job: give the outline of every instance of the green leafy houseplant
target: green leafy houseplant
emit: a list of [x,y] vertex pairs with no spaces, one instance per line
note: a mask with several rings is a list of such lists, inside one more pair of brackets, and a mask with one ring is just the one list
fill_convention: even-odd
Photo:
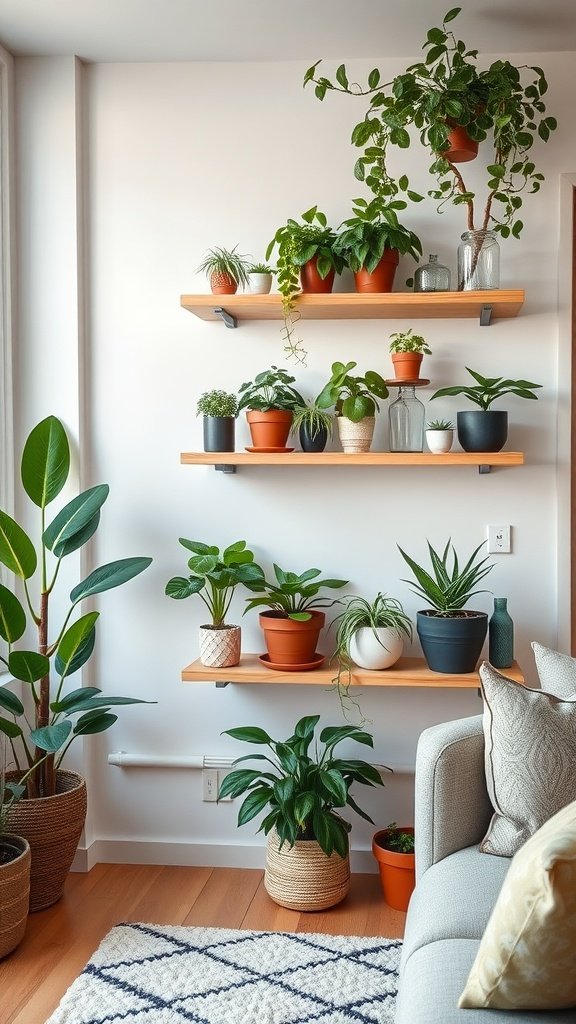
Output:
[[236,395],[220,390],[214,389],[201,395],[197,402],[197,415],[201,415],[213,417],[236,417],[238,414],[238,400]]
[[397,332],[391,335],[391,339],[389,349],[390,353],[419,353],[431,355],[432,354],[428,344],[424,337],[413,334],[412,329],[410,329],[406,332]]
[[[70,591],[70,609],[55,634],[49,635],[49,605],[63,559],[83,546],[95,534],[109,489],[104,483],[86,490],[67,503],[48,524],[45,510],[60,493],[69,477],[70,449],[64,426],[53,415],[38,423],[25,442],[21,465],[21,478],[26,495],[40,511],[40,535],[37,548],[20,525],[4,511],[0,511],[0,561],[15,578],[24,594],[25,606],[15,590],[0,585],[0,635],[8,647],[7,657],[0,656],[0,661],[12,676],[28,686],[34,710],[34,726],[29,728],[26,710],[20,698],[5,686],[0,687],[0,709],[8,715],[0,717],[0,729],[10,741],[14,763],[30,797],[54,795],[56,782],[55,774],[72,742],[78,737],[106,731],[118,717],[110,712],[112,706],[147,702],[133,698],[103,695],[97,687],[86,687],[65,692],[66,683],[88,660],[94,648],[99,612],[88,612],[70,622],[82,601],[131,580],[150,565],[150,557],[127,558],[98,567]],[[15,647],[30,627],[37,631],[37,649]],[[36,599],[30,585],[36,576]]]
[[533,393],[535,389],[541,388],[542,385],[524,380],[513,380],[500,377],[496,378],[488,378],[467,367],[467,371],[477,383],[473,385],[460,385],[443,388],[438,390],[431,396],[431,400],[442,397],[463,395],[482,410],[487,411],[495,400],[509,393],[525,399],[536,400],[538,396]]
[[331,377],[316,400],[320,409],[335,407],[336,415],[346,417],[356,423],[365,417],[374,415],[379,407],[376,398],[388,398],[388,389],[384,380],[376,371],[369,370],[362,376],[353,376],[349,373],[357,364],[354,360],[345,364],[338,362],[333,362]]
[[248,273],[257,274],[268,274],[275,275],[275,269],[266,263],[260,262],[249,265],[248,269]]
[[305,622],[311,619],[311,611],[326,608],[338,603],[338,599],[330,599],[319,595],[320,589],[339,589],[348,584],[346,580],[327,578],[318,580],[321,570],[314,568],[309,569],[300,574],[282,570],[278,565],[273,564],[275,581],[269,581],[264,577],[248,584],[249,589],[262,595],[254,598],[247,598],[247,611],[260,607],[265,607],[281,616],[297,622]]
[[398,826],[396,822],[392,822],[386,828],[384,837],[381,839],[381,843],[385,848],[397,853],[414,854],[414,833],[404,831]]
[[452,421],[442,419],[438,419],[427,422],[426,427],[427,430],[436,431],[444,431],[453,430],[454,426]]
[[286,842],[291,848],[298,840],[315,840],[328,857],[335,851],[343,858],[347,856],[350,824],[339,816],[338,809],[349,807],[367,821],[373,820],[358,805],[349,791],[354,783],[375,787],[383,784],[378,769],[365,761],[335,757],[335,749],[343,740],[350,740],[373,748],[373,739],[369,734],[353,726],[327,727],[320,732],[319,741],[311,752],[320,715],[313,715],[301,719],[295,726],[294,734],[284,741],[275,741],[262,729],[255,727],[232,728],[223,733],[243,742],[269,748],[269,753],[250,755],[238,759],[235,763],[246,760],[261,760],[270,766],[262,770],[238,769],[227,774],[220,788],[219,798],[247,795],[239,810],[238,825],[246,824],[267,808],[267,812],[258,830],[268,835],[272,828],[276,828],[281,848]]
[[[462,610],[472,596],[487,591],[477,589],[479,584],[493,568],[487,557],[479,558],[478,556],[485,542],[478,545],[462,568],[454,546],[449,539],[441,556],[427,540],[432,572],[427,571],[398,546],[402,556],[412,571],[416,581],[412,586],[412,592],[426,599],[433,610],[432,614],[443,617],[464,616],[468,613]],[[450,555],[452,562],[451,568],[449,564]],[[408,584],[412,581],[402,580]]]
[[334,249],[348,267],[356,274],[364,268],[372,274],[383,256],[386,249],[396,250],[401,255],[409,254],[417,261],[422,252],[421,242],[415,233],[399,223],[396,207],[403,208],[407,204],[398,202],[394,205],[376,197],[369,202],[363,198],[358,198],[353,201],[353,215],[342,222]]
[[262,411],[267,411],[276,409],[292,411],[305,405],[305,400],[292,386],[296,378],[283,369],[280,369],[273,365],[270,369],[257,374],[253,381],[249,381],[242,384],[239,390],[239,412],[243,409]]
[[332,436],[333,430],[333,419],[330,413],[325,410],[320,408],[315,401],[306,404],[295,409],[293,423],[292,421],[291,433],[298,434],[304,424],[313,440],[318,436],[320,432],[325,431],[327,438]]
[[247,256],[237,252],[237,245],[232,250],[217,247],[209,249],[205,257],[198,267],[198,272],[204,272],[208,277],[213,288],[219,284],[230,281],[236,285],[244,287],[248,282],[248,270],[250,265]]
[[218,547],[208,545],[202,542],[179,538],[179,543],[186,549],[194,553],[187,563],[192,574],[187,577],[172,577],[165,587],[165,594],[173,599],[181,600],[197,594],[209,611],[212,625],[218,628],[225,625],[226,617],[236,587],[241,584],[251,586],[261,582],[265,578],[262,569],[254,560],[254,554],[247,546],[246,541],[240,540],[230,545],[221,552]]

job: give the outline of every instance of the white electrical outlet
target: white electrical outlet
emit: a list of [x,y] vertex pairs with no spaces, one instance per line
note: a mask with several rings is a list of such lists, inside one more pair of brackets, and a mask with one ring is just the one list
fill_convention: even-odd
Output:
[[503,554],[511,552],[511,525],[499,525],[489,524],[487,527],[487,537],[488,541],[487,548],[488,553],[495,554]]
[[203,799],[204,802],[217,802],[218,792],[218,771],[215,769],[202,769]]

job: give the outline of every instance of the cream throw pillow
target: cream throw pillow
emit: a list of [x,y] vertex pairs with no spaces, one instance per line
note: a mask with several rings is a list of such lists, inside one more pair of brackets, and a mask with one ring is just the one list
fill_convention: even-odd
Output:
[[521,1010],[560,1009],[576,1006],[576,800],[562,809],[531,837],[514,857],[480,944],[478,952],[458,1005],[462,1008],[483,1007]]
[[480,672],[484,701],[485,770],[487,789],[495,812],[480,847],[481,852],[511,857],[553,814],[576,798],[576,700],[566,701],[540,690],[530,689],[500,674],[487,663],[483,663]]
[[534,641],[532,645],[537,671],[542,689],[551,693],[560,698],[576,700],[576,659],[568,655],[550,649]]

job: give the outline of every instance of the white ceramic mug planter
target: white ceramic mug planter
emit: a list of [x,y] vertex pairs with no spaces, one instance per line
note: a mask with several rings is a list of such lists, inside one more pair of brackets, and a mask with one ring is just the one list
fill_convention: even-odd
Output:
[[448,453],[452,448],[454,433],[454,429],[440,430],[435,430],[427,429],[425,432],[426,442],[430,451],[435,454]]

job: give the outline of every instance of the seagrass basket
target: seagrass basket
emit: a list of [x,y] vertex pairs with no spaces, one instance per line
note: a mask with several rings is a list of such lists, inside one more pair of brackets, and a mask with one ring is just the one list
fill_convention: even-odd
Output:
[[337,852],[328,857],[321,849],[316,840],[297,841],[292,849],[286,843],[279,849],[279,836],[273,828],[268,836],[264,882],[265,888],[272,899],[281,906],[300,911],[320,911],[340,903],[346,896],[350,887],[350,873],[349,856],[342,858]]
[[0,863],[0,959],[6,956],[14,950],[23,938],[26,927],[29,906],[30,872],[31,855],[29,844],[24,838],[4,832],[0,838],[2,845],[10,849],[16,854],[14,858],[6,863]]
[[[65,882],[75,854],[85,821],[87,804],[86,787],[84,779],[76,773],[60,769],[57,773],[57,791],[55,796],[19,800],[12,806],[8,820],[9,827],[17,834],[28,840],[31,851],[30,913],[50,907],[62,897]],[[18,779],[17,773],[7,773],[7,778]]]

